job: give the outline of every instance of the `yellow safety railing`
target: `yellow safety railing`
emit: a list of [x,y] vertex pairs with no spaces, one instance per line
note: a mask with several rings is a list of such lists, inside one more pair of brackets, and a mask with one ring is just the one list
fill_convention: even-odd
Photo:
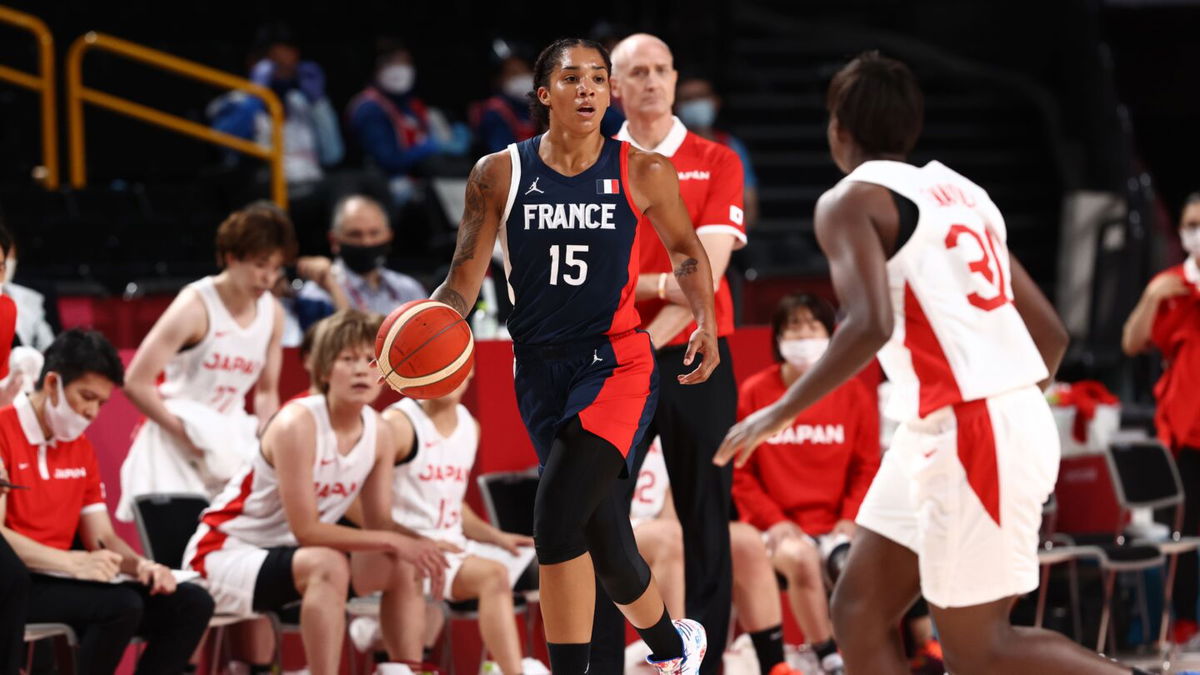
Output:
[[[271,197],[282,209],[287,207],[286,185],[283,166],[283,108],[274,92],[243,78],[122,39],[96,32],[89,32],[76,40],[69,49],[67,60],[67,101],[72,185],[77,188],[85,187],[86,180],[83,106],[85,102],[202,140],[266,160],[271,167]],[[243,91],[263,100],[271,119],[271,144],[265,148],[256,143],[135,102],[82,86],[82,61],[86,52],[94,49],[109,52],[219,87]]]
[[59,174],[55,96],[53,37],[46,25],[37,17],[0,5],[0,23],[6,23],[32,33],[38,44],[39,74],[33,75],[0,64],[0,81],[6,81],[39,93],[41,101],[42,143],[42,165],[34,174],[47,189],[57,189],[59,182]]

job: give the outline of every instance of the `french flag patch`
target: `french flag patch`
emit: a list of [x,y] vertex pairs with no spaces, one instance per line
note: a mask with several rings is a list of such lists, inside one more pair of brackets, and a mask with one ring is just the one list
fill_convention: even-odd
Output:
[[620,194],[620,185],[618,179],[596,179],[596,188],[597,194]]

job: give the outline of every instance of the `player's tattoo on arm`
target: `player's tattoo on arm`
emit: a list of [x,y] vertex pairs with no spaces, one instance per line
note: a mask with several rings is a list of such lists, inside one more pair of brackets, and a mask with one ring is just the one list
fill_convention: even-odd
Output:
[[461,316],[465,317],[470,309],[465,298],[457,291],[443,283],[435,292],[431,298],[447,305],[458,311]]
[[698,261],[694,258],[688,258],[677,266],[673,272],[677,279],[681,279],[694,273],[698,270]]
[[466,188],[464,214],[460,225],[456,253],[451,264],[452,269],[466,263],[474,258],[480,230],[484,222],[487,205],[487,193],[491,187],[486,178],[485,173],[491,160],[488,158],[473,169],[469,176]]

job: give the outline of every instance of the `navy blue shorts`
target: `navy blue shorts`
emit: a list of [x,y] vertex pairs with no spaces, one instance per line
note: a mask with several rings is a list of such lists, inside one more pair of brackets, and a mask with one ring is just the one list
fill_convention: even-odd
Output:
[[658,397],[658,372],[649,335],[645,331],[635,330],[612,336],[603,336],[575,343],[555,345],[525,345],[513,343],[516,358],[515,385],[518,407],[540,462],[544,466],[555,438],[562,426],[577,414],[585,430],[611,443],[627,461],[621,477],[627,476],[635,456],[632,449],[640,443],[653,417]]

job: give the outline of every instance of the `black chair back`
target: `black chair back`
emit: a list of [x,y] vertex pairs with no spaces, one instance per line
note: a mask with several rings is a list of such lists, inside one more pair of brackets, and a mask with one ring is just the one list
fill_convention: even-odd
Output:
[[1118,503],[1123,509],[1144,508],[1156,509],[1180,505],[1183,499],[1182,484],[1173,459],[1165,447],[1152,439],[1114,443],[1109,446],[1107,456]]
[[539,478],[536,469],[517,472],[497,472],[480,475],[477,480],[491,523],[503,531],[532,536],[534,505]]
[[187,543],[197,528],[200,514],[209,504],[207,497],[201,494],[162,494],[144,495],[134,498],[133,511],[144,551],[148,558],[174,569],[179,569],[183,563],[182,559]]

